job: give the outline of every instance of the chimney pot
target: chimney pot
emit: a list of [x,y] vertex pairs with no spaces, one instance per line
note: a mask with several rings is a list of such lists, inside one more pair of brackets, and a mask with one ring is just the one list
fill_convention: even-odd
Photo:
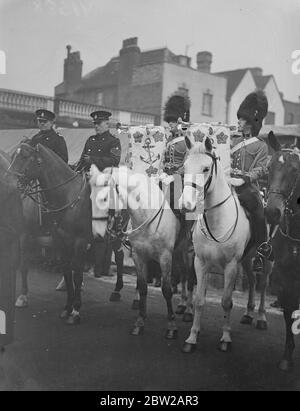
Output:
[[212,53],[211,53],[208,51],[201,51],[203,52],[198,52],[197,55],[196,60],[197,58],[197,69],[200,71],[209,73],[211,71],[212,57]]

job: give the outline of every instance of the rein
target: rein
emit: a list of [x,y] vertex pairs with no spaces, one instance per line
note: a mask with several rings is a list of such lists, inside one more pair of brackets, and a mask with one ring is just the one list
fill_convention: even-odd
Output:
[[[203,219],[206,229],[209,234],[211,238],[206,235],[205,231],[201,229],[202,232],[208,240],[214,239],[213,240],[218,243],[224,243],[228,241],[232,236],[235,231],[238,222],[239,214],[238,205],[235,196],[234,197],[231,190],[229,195],[223,200],[219,203],[207,209],[204,209],[203,215]],[[231,226],[226,234],[223,237],[227,235],[231,230],[230,236],[223,241],[218,240],[213,234],[209,226],[207,218],[207,212],[211,210],[215,209],[221,206],[227,202],[232,196],[234,199],[236,210],[236,218],[235,222],[232,227]],[[205,154],[212,158],[213,162],[210,172],[210,174],[204,186],[204,199],[205,199],[209,188],[210,188],[214,174],[217,175],[217,162],[220,158],[213,154],[206,152]],[[196,190],[202,193],[202,187],[196,183],[192,182],[186,182],[183,186],[190,186]]]

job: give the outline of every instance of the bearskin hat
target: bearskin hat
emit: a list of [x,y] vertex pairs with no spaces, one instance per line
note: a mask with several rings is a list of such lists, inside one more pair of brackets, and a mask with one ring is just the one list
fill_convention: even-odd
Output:
[[259,90],[249,94],[244,100],[241,104],[238,110],[237,115],[238,119],[243,118],[251,124],[252,128],[252,136],[257,136],[262,128],[262,124],[263,120],[267,114],[268,110],[268,101],[263,91]]

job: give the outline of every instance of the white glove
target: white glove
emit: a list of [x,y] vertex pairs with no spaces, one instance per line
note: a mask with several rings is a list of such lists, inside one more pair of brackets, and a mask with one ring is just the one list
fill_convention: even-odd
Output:
[[230,178],[230,184],[233,186],[238,187],[243,185],[244,183],[245,185],[245,181],[241,178]]

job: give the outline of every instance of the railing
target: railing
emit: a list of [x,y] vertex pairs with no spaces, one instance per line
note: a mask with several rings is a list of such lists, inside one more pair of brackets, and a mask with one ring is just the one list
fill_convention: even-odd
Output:
[[154,124],[154,116],[150,114],[137,113],[131,112],[130,119],[130,124],[133,125],[139,125]]
[[39,108],[44,108],[53,111],[54,105],[54,99],[50,97],[15,91],[3,89],[0,89],[0,107],[3,108],[20,111],[33,112]]
[[33,112],[41,107],[55,112],[57,117],[69,117],[73,119],[91,120],[90,114],[94,111],[101,110],[109,110],[112,114],[111,120],[124,124],[133,125],[137,125],[154,124],[154,117],[153,115],[134,112],[130,112],[121,110],[116,110],[92,104],[56,99],[51,97],[27,93],[4,89],[0,89],[0,108],[34,113]]

